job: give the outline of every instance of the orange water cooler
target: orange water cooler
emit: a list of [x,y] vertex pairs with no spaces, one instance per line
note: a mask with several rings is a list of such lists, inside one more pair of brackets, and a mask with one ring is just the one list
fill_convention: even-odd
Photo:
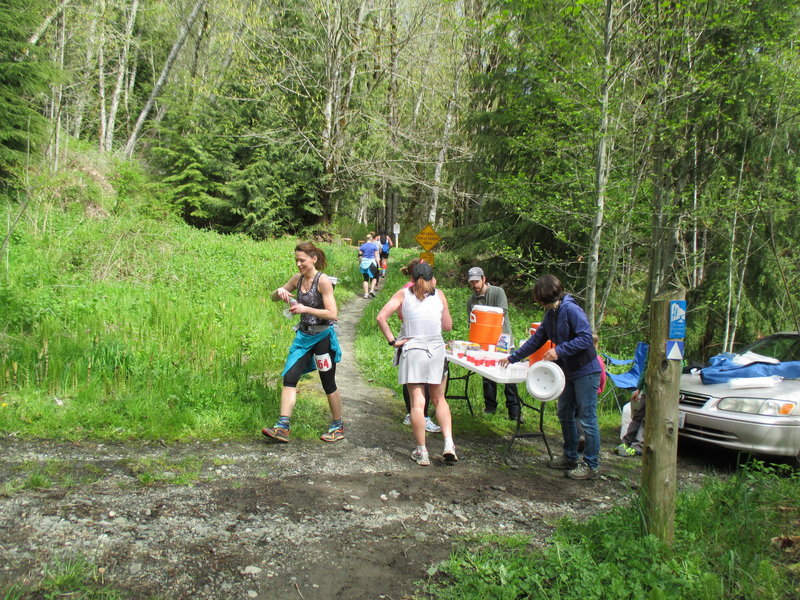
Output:
[[[541,360],[546,352],[555,346],[549,339],[544,345],[532,354],[530,355],[529,360],[529,364],[533,364]],[[532,337],[536,331],[541,324],[540,322],[535,322],[530,325],[529,333]]]
[[470,318],[469,341],[480,345],[481,349],[488,350],[490,345],[492,346],[496,345],[502,332],[502,326],[504,315],[503,309],[498,307],[493,307],[481,305],[475,305],[470,313]]

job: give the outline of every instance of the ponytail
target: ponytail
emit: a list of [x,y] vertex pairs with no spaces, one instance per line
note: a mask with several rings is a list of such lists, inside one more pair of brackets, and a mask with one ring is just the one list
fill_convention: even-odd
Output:
[[412,290],[416,298],[422,301],[427,297],[436,293],[436,289],[432,281],[420,277],[413,283]]

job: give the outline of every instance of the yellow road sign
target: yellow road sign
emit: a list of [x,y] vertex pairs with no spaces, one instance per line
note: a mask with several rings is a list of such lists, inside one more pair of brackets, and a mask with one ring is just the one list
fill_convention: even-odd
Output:
[[433,229],[429,224],[415,236],[416,241],[427,251],[428,251],[438,244],[441,238]]
[[427,251],[425,252],[420,253],[419,257],[427,263],[431,265],[432,267],[435,266],[435,262],[434,255],[432,252]]

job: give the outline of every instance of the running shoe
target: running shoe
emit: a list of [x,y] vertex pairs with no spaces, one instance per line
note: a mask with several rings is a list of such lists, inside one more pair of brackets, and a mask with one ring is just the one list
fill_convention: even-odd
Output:
[[443,454],[443,458],[445,462],[450,463],[455,463],[458,459],[456,453],[454,444],[449,444],[444,447]]
[[335,428],[331,427],[327,432],[323,433],[320,437],[321,440],[327,442],[334,442],[339,441],[345,438],[344,429],[341,427]]
[[619,456],[628,457],[637,456],[641,455],[641,451],[637,449],[632,446],[627,445],[623,443],[618,446],[616,450]]
[[430,417],[425,417],[425,431],[432,433],[441,433],[441,427],[434,423]]
[[414,460],[418,465],[423,466],[427,466],[431,465],[428,451],[426,450],[418,451],[420,450],[413,450],[411,456],[412,460]]
[[591,468],[584,463],[582,463],[573,469],[566,471],[565,476],[568,478],[578,480],[596,480],[600,478],[599,468]]
[[547,463],[547,467],[555,469],[569,471],[575,469],[578,465],[577,461],[573,461],[568,459],[564,456],[560,456],[562,457],[552,459]]
[[284,443],[288,443],[290,431],[286,428],[278,427],[268,428],[266,427],[262,429],[262,434],[275,440]]

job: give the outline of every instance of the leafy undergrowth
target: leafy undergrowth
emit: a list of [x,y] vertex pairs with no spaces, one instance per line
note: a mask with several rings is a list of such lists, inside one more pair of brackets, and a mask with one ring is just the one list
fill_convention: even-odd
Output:
[[701,488],[679,493],[675,522],[675,539],[672,548],[643,530],[642,505],[620,507],[582,522],[563,520],[545,548],[533,548],[526,537],[469,539],[444,563],[430,570],[431,580],[423,587],[428,597],[441,600],[498,599],[585,600],[590,599],[717,600],[722,597],[755,600],[790,600],[800,595],[800,553],[797,548],[800,530],[800,476],[796,473],[756,463],[729,479],[707,478]]

